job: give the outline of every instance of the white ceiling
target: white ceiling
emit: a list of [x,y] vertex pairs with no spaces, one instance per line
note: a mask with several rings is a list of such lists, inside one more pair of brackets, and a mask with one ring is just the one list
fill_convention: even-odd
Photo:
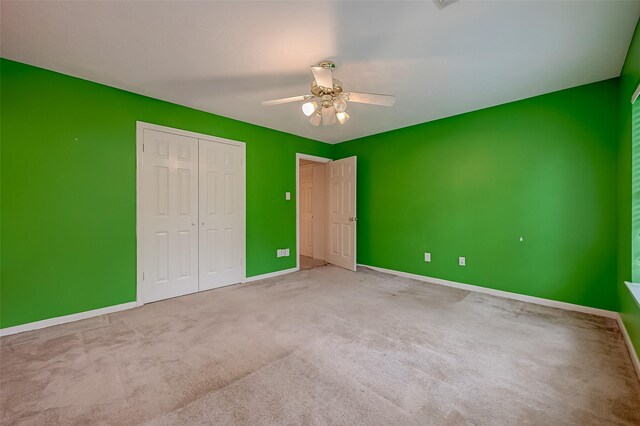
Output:
[[[431,0],[403,2],[128,2],[1,2],[1,53],[4,57],[247,122],[323,141],[334,143],[618,76],[640,13],[640,1],[459,1],[439,10]],[[345,90],[396,94],[396,105],[390,108],[353,104],[348,107],[352,119],[344,126],[312,127],[301,111],[300,103],[265,107],[259,101],[308,93],[312,77],[308,67],[324,59],[334,60],[338,66],[333,75],[344,83]]]

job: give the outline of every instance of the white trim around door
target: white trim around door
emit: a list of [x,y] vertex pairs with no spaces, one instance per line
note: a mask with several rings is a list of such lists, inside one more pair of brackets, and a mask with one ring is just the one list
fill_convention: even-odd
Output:
[[138,121],[136,123],[136,253],[137,257],[136,262],[136,305],[141,306],[144,304],[142,294],[144,249],[143,243],[144,239],[144,227],[142,209],[142,173],[144,166],[143,158],[144,148],[144,130],[152,130],[207,141],[221,143],[240,147],[242,151],[242,173],[243,177],[242,192],[240,203],[240,208],[242,212],[241,230],[242,252],[242,277],[240,282],[246,282],[246,144],[243,142],[235,141],[214,136]]
[[296,237],[296,270],[300,270],[300,228],[299,230],[300,224],[299,189],[299,168],[300,160],[306,160],[315,162],[320,163],[328,163],[332,161],[332,159],[300,153],[296,153],[296,184],[295,188],[296,192]]

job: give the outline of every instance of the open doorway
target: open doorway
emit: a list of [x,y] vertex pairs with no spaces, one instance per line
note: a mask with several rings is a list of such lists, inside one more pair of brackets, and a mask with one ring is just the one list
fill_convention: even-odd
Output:
[[296,154],[296,201],[297,269],[308,269],[329,264],[356,271],[356,237],[357,233],[356,198],[356,168],[357,158],[353,156],[334,161],[329,159],[302,154]]
[[326,164],[332,160],[324,158],[298,154],[296,159],[297,163],[297,195],[298,263],[298,269],[310,269],[326,265],[327,237],[327,185]]

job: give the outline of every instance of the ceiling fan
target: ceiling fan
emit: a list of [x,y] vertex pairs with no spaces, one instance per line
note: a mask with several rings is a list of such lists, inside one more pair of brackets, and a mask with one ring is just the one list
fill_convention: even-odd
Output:
[[390,95],[343,91],[343,83],[331,76],[336,64],[330,61],[322,61],[316,66],[310,67],[315,80],[311,83],[310,94],[260,102],[263,106],[268,106],[300,101],[307,101],[302,106],[302,110],[305,115],[311,117],[309,121],[312,125],[319,126],[321,122],[325,126],[337,123],[344,124],[350,119],[346,111],[348,102],[352,102],[384,106],[392,106],[395,102],[395,96]]

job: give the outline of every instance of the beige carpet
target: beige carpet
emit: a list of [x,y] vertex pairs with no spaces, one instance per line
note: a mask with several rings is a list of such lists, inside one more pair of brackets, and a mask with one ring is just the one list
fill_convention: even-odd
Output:
[[263,425],[270,424],[336,424],[389,425],[438,424],[513,425],[640,424],[640,386],[619,330],[614,320],[532,305],[361,270],[355,273],[328,266],[245,285],[239,285],[156,303],[128,311],[1,339],[1,412],[3,424],[156,424],[160,425],[223,424]]

